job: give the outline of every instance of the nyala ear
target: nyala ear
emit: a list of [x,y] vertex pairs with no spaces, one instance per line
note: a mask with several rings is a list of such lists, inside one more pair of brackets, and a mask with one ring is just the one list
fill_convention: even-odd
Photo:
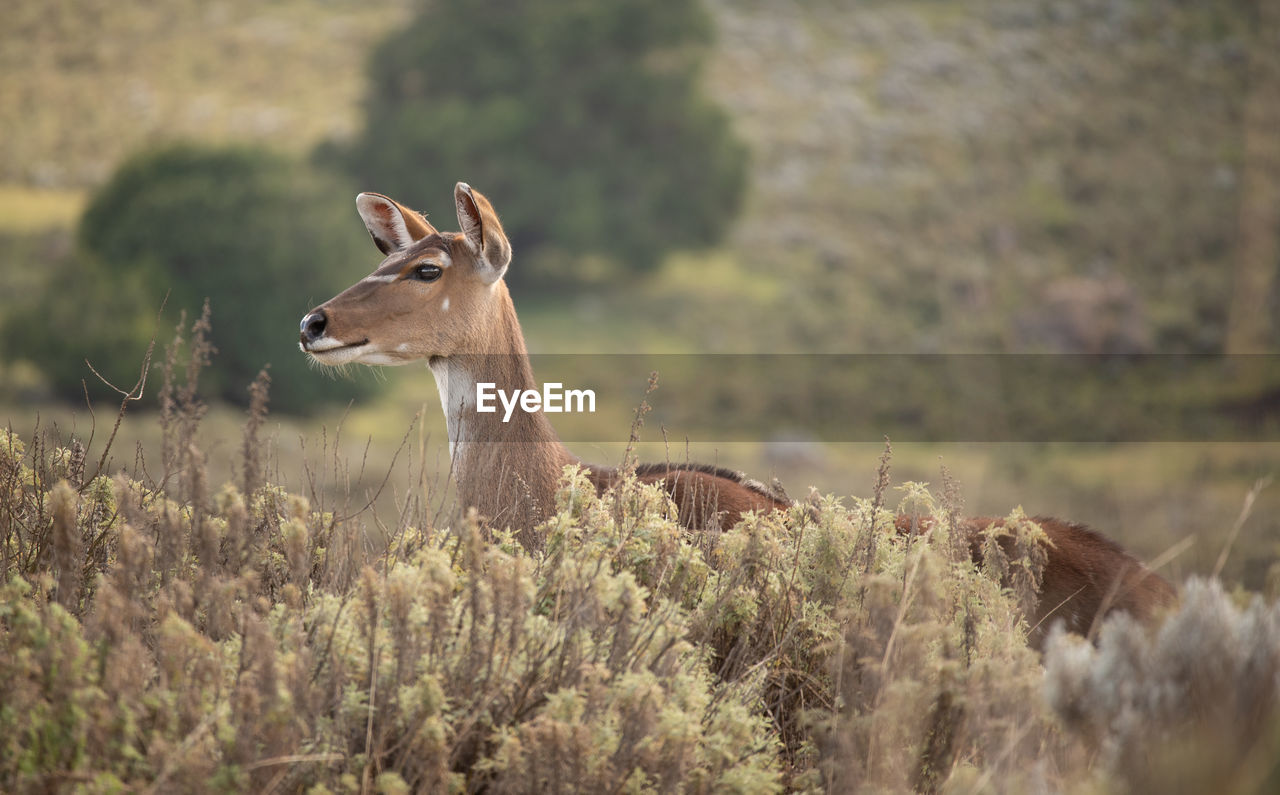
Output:
[[487,283],[493,283],[503,276],[510,262],[512,254],[510,244],[488,199],[465,183],[459,182],[455,188],[455,201],[460,227],[468,246],[476,257],[480,276]]
[[372,193],[360,193],[356,199],[357,209],[376,246],[385,255],[402,250],[414,242],[437,232],[435,228],[420,214],[383,195]]

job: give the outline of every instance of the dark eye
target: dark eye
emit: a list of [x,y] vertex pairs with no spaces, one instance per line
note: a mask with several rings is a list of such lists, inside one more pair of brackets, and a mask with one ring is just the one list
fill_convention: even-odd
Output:
[[432,282],[440,278],[443,271],[439,266],[428,264],[424,264],[416,267],[411,273],[410,278],[425,282]]

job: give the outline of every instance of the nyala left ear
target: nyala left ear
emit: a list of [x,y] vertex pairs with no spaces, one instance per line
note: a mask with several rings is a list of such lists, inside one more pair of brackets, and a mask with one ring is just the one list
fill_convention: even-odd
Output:
[[435,228],[420,214],[381,194],[367,192],[358,194],[356,201],[358,211],[374,243],[385,256],[403,250],[414,242],[437,232]]
[[465,183],[459,182],[455,187],[454,196],[460,228],[469,247],[477,259],[477,271],[485,283],[493,283],[504,275],[512,256],[511,247],[496,213],[487,199]]

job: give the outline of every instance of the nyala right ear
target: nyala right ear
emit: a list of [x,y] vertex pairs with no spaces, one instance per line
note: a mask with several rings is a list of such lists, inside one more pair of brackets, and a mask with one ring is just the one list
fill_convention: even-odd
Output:
[[383,195],[375,193],[360,193],[356,199],[357,209],[369,233],[378,249],[385,255],[405,249],[414,242],[437,232],[435,228],[420,214]]
[[478,272],[485,283],[493,283],[503,276],[511,260],[512,254],[511,247],[496,213],[488,199],[465,183],[459,182],[455,187],[455,201],[460,227],[468,247],[476,257]]

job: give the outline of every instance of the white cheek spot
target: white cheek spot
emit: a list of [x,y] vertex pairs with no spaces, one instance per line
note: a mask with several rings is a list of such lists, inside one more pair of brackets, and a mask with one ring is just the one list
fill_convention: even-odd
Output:
[[405,342],[406,343],[400,343],[396,348],[396,352],[405,352],[410,348],[409,343]]
[[440,307],[442,312],[447,313],[450,307],[450,298],[447,296],[443,298]]

